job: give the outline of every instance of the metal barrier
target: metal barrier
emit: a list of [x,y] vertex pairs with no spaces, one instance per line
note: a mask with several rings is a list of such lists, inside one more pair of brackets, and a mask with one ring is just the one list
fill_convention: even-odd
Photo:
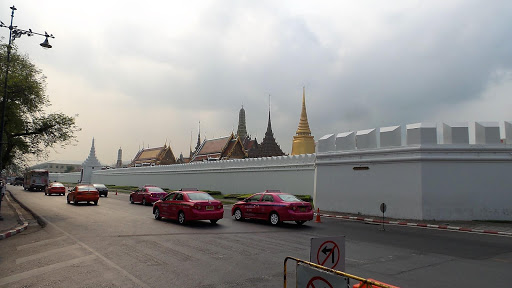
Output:
[[355,284],[354,287],[362,287],[360,288],[366,287],[370,288],[370,287],[393,288],[398,288],[394,286],[373,280],[374,279],[367,279],[336,270],[325,267],[311,262],[292,257],[289,256],[284,259],[284,288],[288,287],[287,286],[287,260],[292,260],[302,264],[310,266],[324,271],[330,273],[340,276],[356,280],[361,282],[359,284]]

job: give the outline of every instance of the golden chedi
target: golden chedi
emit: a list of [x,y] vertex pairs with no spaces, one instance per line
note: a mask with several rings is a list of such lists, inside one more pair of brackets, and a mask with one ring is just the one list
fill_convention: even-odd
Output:
[[305,101],[305,88],[303,88],[303,92],[302,109],[299,124],[297,129],[296,134],[293,138],[292,151],[291,155],[311,154],[315,153],[315,143],[314,138],[311,134],[311,131],[309,127],[306,110]]

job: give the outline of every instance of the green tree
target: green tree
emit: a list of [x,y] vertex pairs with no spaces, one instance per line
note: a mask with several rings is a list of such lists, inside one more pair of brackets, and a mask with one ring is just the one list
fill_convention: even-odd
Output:
[[[17,168],[25,166],[28,157],[47,158],[49,150],[57,146],[63,147],[76,141],[75,132],[81,131],[74,121],[78,115],[68,116],[62,113],[48,113],[47,108],[51,106],[46,90],[46,78],[43,74],[30,60],[27,55],[18,54],[16,46],[12,45],[8,78],[3,141],[2,152],[2,168]],[[0,69],[0,82],[2,86],[0,90],[1,100],[5,97],[3,84],[5,80],[5,75],[7,64],[7,44],[0,44],[0,54],[1,58]]]

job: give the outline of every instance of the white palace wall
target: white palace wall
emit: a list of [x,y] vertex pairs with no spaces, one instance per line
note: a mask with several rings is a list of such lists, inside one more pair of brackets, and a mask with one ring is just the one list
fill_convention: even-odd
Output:
[[170,189],[195,188],[202,190],[215,190],[220,191],[224,194],[240,193],[247,194],[261,192],[268,189],[275,189],[284,192],[297,195],[312,195],[314,188],[314,168],[315,154],[303,155],[243,159],[209,162],[196,162],[188,164],[167,165],[161,166],[115,169],[95,171],[93,175],[93,182],[98,183],[122,185],[141,186],[145,184],[151,184]]
[[[382,215],[379,208],[381,203],[386,203],[387,209],[386,216],[395,218],[451,220],[512,220],[512,145],[501,143],[501,138],[509,142],[511,135],[501,135],[498,122],[475,122],[474,144],[470,144],[468,124],[443,124],[443,134],[438,135],[437,124],[423,123],[407,125],[405,133],[397,133],[397,126],[380,128],[378,134],[371,130],[366,130],[362,133],[344,133],[327,135],[319,139],[316,166],[315,206],[321,209],[378,216]],[[342,143],[350,149],[339,149],[336,143]],[[510,131],[510,122],[504,122],[505,131]],[[355,148],[345,144],[352,142],[355,134]],[[366,137],[361,141],[363,149],[358,144],[360,135]],[[439,144],[438,137],[444,140],[444,144]],[[397,143],[405,143],[404,147]],[[350,136],[348,140],[341,139]]]
[[[218,190],[225,194],[238,193],[250,194],[270,189],[277,189],[287,193],[313,195],[315,207],[322,210],[381,216],[380,203],[387,203],[386,216],[399,219],[440,220],[512,220],[512,122],[504,122],[504,129],[500,129],[498,122],[476,122],[470,131],[468,123],[445,123],[441,124],[423,123],[379,128],[325,135],[318,140],[316,154],[208,162],[161,166],[98,170],[93,173],[92,181],[96,183],[139,186],[146,184],[152,184],[171,189],[194,188],[205,190]],[[49,179],[66,182],[78,182],[80,173],[58,174],[52,172]]]

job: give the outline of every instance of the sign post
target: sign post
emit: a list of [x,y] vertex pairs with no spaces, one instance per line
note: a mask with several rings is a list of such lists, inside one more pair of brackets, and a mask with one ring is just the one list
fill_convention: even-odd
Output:
[[387,205],[385,203],[381,203],[380,208],[380,209],[382,213],[382,231],[385,231],[384,222],[384,213],[385,213],[387,209]]

